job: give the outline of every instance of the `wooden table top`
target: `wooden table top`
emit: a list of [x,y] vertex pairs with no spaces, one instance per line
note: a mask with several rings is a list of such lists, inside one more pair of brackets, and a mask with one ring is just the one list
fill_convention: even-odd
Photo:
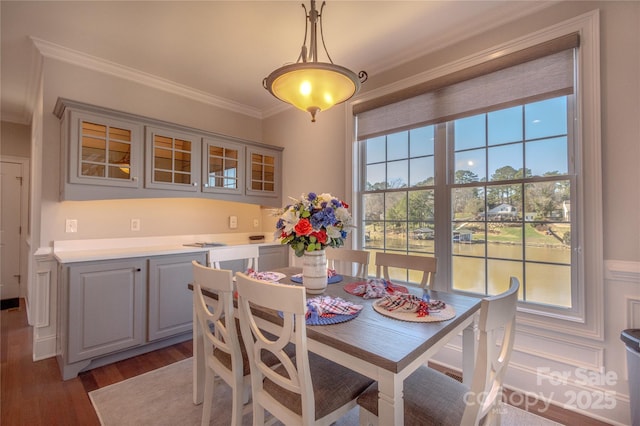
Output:
[[[450,320],[438,322],[407,322],[385,316],[375,311],[372,306],[375,299],[364,299],[346,292],[343,287],[350,282],[362,281],[362,278],[343,276],[343,280],[337,283],[328,285],[324,294],[362,305],[363,309],[357,317],[346,322],[329,325],[307,326],[307,337],[364,360],[386,370],[397,373],[445,336],[459,324],[479,310],[481,299],[472,297],[443,292],[431,291],[431,298],[443,301],[456,309],[456,317]],[[291,281],[289,277],[301,272],[300,268],[289,267],[276,270],[287,275],[279,283],[300,285]],[[260,316],[272,322],[282,322],[277,313],[265,311]],[[422,289],[408,287],[410,292],[421,297]]]

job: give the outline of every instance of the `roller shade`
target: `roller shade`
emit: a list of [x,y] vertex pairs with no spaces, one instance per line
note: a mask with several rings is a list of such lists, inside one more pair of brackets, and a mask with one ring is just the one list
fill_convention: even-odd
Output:
[[440,122],[491,110],[505,108],[512,104],[519,104],[573,93],[574,81],[574,49],[580,43],[577,32],[569,35],[468,68],[361,104],[354,105],[353,110],[358,119],[358,139],[362,140],[375,136],[418,126]]

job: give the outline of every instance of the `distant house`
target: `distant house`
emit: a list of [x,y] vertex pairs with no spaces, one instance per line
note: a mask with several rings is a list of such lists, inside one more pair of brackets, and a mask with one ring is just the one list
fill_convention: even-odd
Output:
[[487,214],[487,219],[496,219],[513,218],[517,217],[517,208],[507,203],[503,203],[489,210]]

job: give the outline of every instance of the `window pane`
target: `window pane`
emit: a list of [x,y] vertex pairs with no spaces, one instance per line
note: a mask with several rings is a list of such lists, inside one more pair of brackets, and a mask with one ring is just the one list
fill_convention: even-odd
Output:
[[407,250],[407,226],[406,222],[400,221],[395,221],[391,222],[385,222],[385,248],[390,249]]
[[526,143],[526,158],[527,176],[567,175],[568,171],[567,146],[567,137],[559,137],[557,138],[539,140]]
[[533,139],[567,134],[567,97],[558,97],[525,105],[525,138],[529,140]]
[[402,160],[400,161],[395,161],[387,163],[387,188],[391,189],[404,188],[408,186],[408,160]]
[[386,189],[386,163],[379,163],[366,166],[366,190]]
[[571,248],[570,244],[571,234],[571,228],[569,223],[531,223],[525,225],[525,260],[530,261],[545,262],[570,265],[571,261]]
[[487,263],[488,269],[488,295],[495,295],[508,290],[510,283],[510,277],[513,276],[518,278],[521,283],[523,282],[522,278],[523,274],[523,266],[521,262],[497,260],[490,259]]
[[419,186],[434,185],[434,157],[430,156],[431,157],[424,157],[412,159],[410,161],[410,186],[414,187]]
[[531,221],[570,221],[570,182],[567,180],[559,180],[557,181],[551,181],[531,183],[525,184],[525,210],[527,219]]
[[364,216],[363,219],[367,221],[376,220],[384,220],[384,193],[376,193],[374,194],[365,194],[363,197],[363,206],[364,204],[363,212]]
[[475,116],[456,120],[454,123],[455,139],[455,149],[458,150],[481,147],[485,147],[485,114]]
[[470,220],[483,219],[485,210],[485,192],[484,187],[466,187],[462,188],[456,188],[452,190],[452,219],[464,221]]
[[522,177],[523,158],[522,151],[522,144],[512,144],[503,146],[488,148],[488,171],[491,181],[510,180]]
[[380,221],[364,221],[364,249],[384,248],[384,222]]
[[407,199],[406,192],[402,192],[398,192],[388,193],[384,194],[385,198],[385,220],[390,221],[407,221]]
[[475,182],[480,181],[486,181],[486,170],[485,149],[478,149],[476,150],[457,152],[455,154],[455,183]]
[[522,116],[522,106],[515,107],[497,111],[487,114],[488,128],[488,145],[494,145],[511,142],[521,141],[523,137]]
[[374,163],[381,162],[386,160],[386,140],[385,136],[384,136],[374,138],[366,140],[366,163],[369,164]]
[[410,157],[415,157],[429,155],[434,155],[434,126],[427,126],[420,128],[410,130]]
[[387,161],[389,161],[408,158],[408,131],[391,134],[387,136]]
[[519,220],[521,218],[522,206],[522,187],[519,183],[512,185],[507,185],[491,186],[487,188],[487,220],[495,222],[511,221]]
[[525,270],[525,288],[524,300],[530,302],[569,307],[571,306],[571,268],[567,266],[552,265],[546,264],[526,263]]
[[523,225],[519,223],[498,224],[486,224],[489,231],[487,234],[487,256],[499,259],[508,259],[523,260]]
[[485,260],[482,258],[471,258],[459,256],[452,256],[452,288],[455,290],[465,291],[482,294],[485,294]]

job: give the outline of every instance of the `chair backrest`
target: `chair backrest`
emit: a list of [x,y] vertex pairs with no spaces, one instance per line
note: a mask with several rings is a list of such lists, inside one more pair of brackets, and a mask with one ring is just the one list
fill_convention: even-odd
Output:
[[[247,349],[251,369],[252,395],[254,402],[254,416],[261,409],[266,409],[285,424],[309,424],[314,422],[315,405],[307,347],[305,316],[306,310],[306,297],[304,287],[287,285],[255,280],[242,273],[236,273],[236,280],[238,295],[238,305],[242,335]],[[284,390],[299,394],[302,402],[302,419],[289,408],[281,405],[263,388],[266,378]],[[276,337],[267,337],[259,327],[249,304],[282,312],[283,322],[281,328],[268,330]],[[270,366],[265,363],[262,355],[269,352],[280,360],[280,365],[276,367]],[[291,340],[295,345],[295,358],[290,357],[283,349]]]
[[217,247],[209,251],[209,264],[212,268],[221,269],[219,262],[237,260],[247,260],[247,266],[240,272],[245,272],[249,269],[252,269],[257,272],[258,270],[259,247],[256,245],[245,245],[243,246],[229,246]]
[[328,262],[328,267],[339,272],[345,272],[338,270],[341,266],[348,268],[349,275],[353,275],[353,265],[357,265],[357,273],[354,275],[363,279],[367,277],[369,261],[370,261],[370,252],[363,250],[357,250],[342,248],[329,248],[325,249]]
[[[479,332],[479,338],[476,362],[471,388],[472,401],[476,403],[466,405],[461,424],[478,424],[486,415],[485,424],[496,424],[492,420],[498,403],[502,397],[502,384],[511,355],[515,338],[516,312],[519,286],[519,282],[517,278],[511,276],[509,289],[501,294],[483,299],[481,303],[480,317],[478,326]],[[502,340],[497,344],[498,333],[504,328]]]
[[376,278],[384,277],[388,282],[390,279],[389,268],[398,268],[419,271],[423,273],[419,286],[425,289],[430,288],[434,280],[437,267],[437,262],[435,257],[431,257],[414,255],[390,253],[377,252],[375,256],[376,272]]
[[[215,364],[215,370],[229,383],[228,377],[222,372],[227,370],[229,374],[233,374],[217,358],[212,356],[215,349],[227,353],[231,358],[231,371],[238,372],[240,378],[242,377],[243,367],[242,354],[234,315],[233,298],[233,280],[232,271],[217,269],[201,265],[196,260],[192,261],[193,269],[193,278],[194,310],[206,343],[204,347],[205,358]],[[216,295],[217,300],[204,294],[203,289]]]

